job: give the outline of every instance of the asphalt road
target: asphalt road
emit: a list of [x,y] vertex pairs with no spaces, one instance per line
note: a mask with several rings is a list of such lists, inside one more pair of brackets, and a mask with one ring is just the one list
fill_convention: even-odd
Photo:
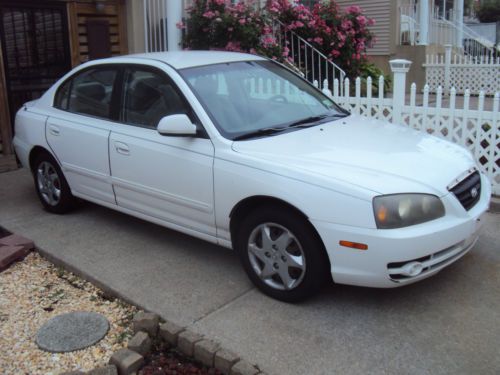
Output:
[[475,248],[460,260],[434,277],[407,287],[387,290],[331,285],[315,298],[299,305],[287,304],[270,299],[255,290],[247,279],[235,254],[231,251],[90,203],[84,204],[73,213],[62,216],[46,213],[38,202],[30,176],[25,170],[0,174],[0,225],[32,239],[50,255],[144,308],[157,312],[165,318],[204,334],[220,342],[271,374],[500,374],[500,214],[488,214],[482,229],[482,234]]

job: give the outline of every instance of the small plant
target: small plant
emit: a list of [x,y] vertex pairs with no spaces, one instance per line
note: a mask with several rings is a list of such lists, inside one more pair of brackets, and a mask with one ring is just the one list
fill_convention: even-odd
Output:
[[65,276],[66,271],[61,267],[57,267],[56,272],[57,277],[62,278]]
[[122,332],[116,335],[115,338],[115,343],[117,344],[121,344],[123,343],[131,337],[131,335],[130,333],[126,331],[122,331]]
[[383,71],[374,64],[368,62],[364,62],[360,67],[360,72],[359,76],[361,79],[362,95],[366,95],[366,86],[367,78],[370,77],[372,78],[372,93],[378,94],[379,88],[379,77],[382,76],[384,77],[384,85],[383,90],[384,94],[388,92],[391,88],[392,84],[392,79],[390,75],[385,75]]

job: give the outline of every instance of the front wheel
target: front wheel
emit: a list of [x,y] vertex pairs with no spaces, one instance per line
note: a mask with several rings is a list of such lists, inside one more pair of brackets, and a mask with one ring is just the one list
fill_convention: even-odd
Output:
[[247,216],[241,223],[236,240],[236,247],[248,276],[257,287],[266,294],[274,298],[288,302],[297,302],[316,294],[325,281],[328,271],[328,260],[322,243],[308,221],[293,212],[289,212],[277,207],[258,209]]
[[59,166],[53,157],[47,153],[42,153],[35,160],[33,173],[34,177],[35,187],[40,200],[45,209],[50,212],[61,214],[68,212],[74,207],[75,199],[63,174]]

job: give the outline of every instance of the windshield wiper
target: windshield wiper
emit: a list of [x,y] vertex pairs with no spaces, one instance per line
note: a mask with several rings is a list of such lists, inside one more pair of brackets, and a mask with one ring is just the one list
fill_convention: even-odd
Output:
[[303,127],[307,127],[317,125],[318,122],[325,119],[336,118],[342,118],[348,115],[341,113],[337,113],[335,114],[325,114],[316,116],[312,116],[290,123],[285,126],[279,127],[273,127],[260,129],[247,133],[237,136],[232,140],[236,141],[241,140],[248,139],[260,136],[276,134],[289,129]]
[[275,134],[283,131],[288,129],[288,127],[278,127],[274,128],[270,127],[272,128],[266,128],[260,129],[253,131],[237,136],[233,139],[234,141],[248,139],[260,136]]
[[324,115],[312,116],[308,117],[291,123],[287,125],[287,128],[300,127],[304,125],[312,126],[313,125],[318,122],[327,118],[342,118],[348,116],[344,114],[322,114]]

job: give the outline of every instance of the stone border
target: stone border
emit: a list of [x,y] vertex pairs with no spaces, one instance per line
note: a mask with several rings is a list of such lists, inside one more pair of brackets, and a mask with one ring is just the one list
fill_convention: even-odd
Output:
[[254,366],[231,351],[224,348],[218,343],[188,329],[169,321],[160,322],[159,315],[147,312],[139,312],[134,316],[133,323],[134,336],[130,340],[126,349],[121,349],[113,354],[109,361],[110,365],[115,366],[119,375],[128,375],[135,374],[144,364],[144,357],[151,352],[153,341],[158,340],[163,341],[173,347],[186,356],[190,357],[206,366],[218,369],[225,375],[265,375],[258,367]]

